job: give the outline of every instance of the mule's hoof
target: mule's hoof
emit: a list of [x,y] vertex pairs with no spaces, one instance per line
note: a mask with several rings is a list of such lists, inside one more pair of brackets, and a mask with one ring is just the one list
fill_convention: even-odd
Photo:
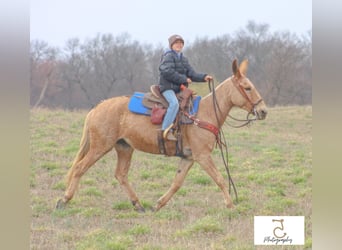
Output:
[[142,213],[146,212],[145,211],[144,207],[142,206],[138,200],[133,200],[135,201],[131,201],[132,204],[137,212]]
[[66,204],[63,200],[64,199],[59,199],[57,203],[55,208],[58,210],[61,210],[65,208]]
[[158,202],[156,206],[152,207],[151,210],[156,213],[157,212],[164,206],[161,206],[159,202]]

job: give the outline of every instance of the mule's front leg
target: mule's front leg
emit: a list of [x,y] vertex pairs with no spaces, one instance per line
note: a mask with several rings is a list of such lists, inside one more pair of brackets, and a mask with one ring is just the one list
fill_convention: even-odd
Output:
[[116,144],[115,148],[117,152],[117,166],[115,172],[115,176],[124,190],[125,190],[129,197],[132,203],[132,204],[138,212],[145,212],[145,210],[141,204],[135,192],[131,186],[128,181],[128,174],[130,167],[131,160],[133,151],[134,151],[132,147],[130,147],[127,143],[123,142]]
[[189,170],[193,164],[193,160],[182,158],[179,165],[176,175],[172,184],[168,191],[160,198],[159,199],[155,208],[154,211],[158,211],[161,208],[167,204],[167,203],[171,198],[178,190],[182,185],[187,174]]
[[204,156],[206,155],[198,157],[197,161],[208,174],[215,182],[220,188],[222,190],[224,197],[226,206],[229,208],[233,208],[234,206],[231,197],[230,197],[226,183],[222,175],[217,169],[210,155]]

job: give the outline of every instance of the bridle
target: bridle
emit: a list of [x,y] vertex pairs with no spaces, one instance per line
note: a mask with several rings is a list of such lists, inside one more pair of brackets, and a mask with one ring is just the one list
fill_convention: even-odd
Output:
[[[240,93],[246,100],[247,101],[251,108],[247,115],[245,120],[235,118],[229,114],[228,115],[230,118],[236,121],[241,122],[245,122],[241,125],[237,125],[239,126],[232,125],[227,122],[224,122],[227,124],[232,127],[237,128],[238,128],[249,125],[252,122],[259,119],[259,115],[256,110],[257,105],[264,100],[261,98],[257,101],[254,104],[253,102],[248,95],[245,89],[241,84],[241,81],[234,76],[232,76],[231,80]],[[255,117],[250,117],[252,115]]]

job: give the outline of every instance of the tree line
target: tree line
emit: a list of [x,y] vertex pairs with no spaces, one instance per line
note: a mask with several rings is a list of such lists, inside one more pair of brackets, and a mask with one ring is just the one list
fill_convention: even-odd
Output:
[[[68,39],[63,49],[51,46],[46,41],[36,40],[30,41],[30,64],[31,68],[30,89],[30,107],[42,106],[52,108],[77,109],[87,109],[93,107],[102,100],[115,96],[131,94],[135,91],[145,92],[149,90],[150,85],[158,83],[159,74],[158,67],[162,55],[166,48],[160,45],[156,46],[141,43],[132,39],[127,32],[117,36],[110,34],[99,34],[93,38],[82,42],[77,38]],[[283,105],[309,105],[312,101],[312,32],[310,31],[300,37],[290,32],[270,32],[269,24],[257,24],[253,21],[249,21],[245,27],[232,34],[226,34],[210,39],[206,37],[198,38],[190,44],[186,44],[183,52],[197,71],[209,73],[214,76],[217,82],[221,82],[232,74],[231,69],[231,63],[236,58],[241,62],[245,57],[250,61],[248,76],[256,86],[268,105],[268,106]]]

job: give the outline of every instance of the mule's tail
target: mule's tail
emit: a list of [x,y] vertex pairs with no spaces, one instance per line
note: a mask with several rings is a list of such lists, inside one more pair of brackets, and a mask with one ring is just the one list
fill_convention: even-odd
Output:
[[68,187],[72,178],[72,174],[75,166],[79,161],[81,161],[88,152],[90,143],[88,123],[89,113],[87,117],[86,117],[83,129],[82,138],[81,138],[79,150],[76,156],[68,173],[66,182]]

